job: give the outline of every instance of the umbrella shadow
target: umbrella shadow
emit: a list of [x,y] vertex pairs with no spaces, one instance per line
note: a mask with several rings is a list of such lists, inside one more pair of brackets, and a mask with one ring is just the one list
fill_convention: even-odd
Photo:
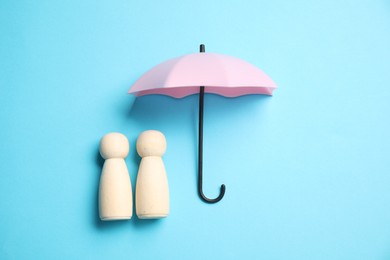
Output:
[[179,111],[185,111],[191,109],[193,102],[189,101],[194,97],[190,97],[183,99],[177,99],[172,97],[160,95],[150,95],[136,98],[133,104],[128,111],[127,117],[134,120],[144,128],[152,129],[157,126],[161,128],[171,127],[172,125],[176,126],[182,121],[187,119],[188,115]]
[[[229,124],[234,124],[235,122],[229,120],[238,116],[242,117],[245,120],[249,120],[251,115],[258,113],[260,109],[264,106],[271,96],[263,95],[248,95],[232,98],[213,94],[209,94],[205,96],[204,120],[217,118],[220,120],[215,120],[215,122],[222,121],[227,119]],[[248,116],[244,115],[248,113]]]
[[[179,99],[163,95],[149,95],[147,96],[137,97],[132,106],[128,111],[127,115],[130,120],[136,123],[141,130],[142,131],[150,129],[155,129],[160,131],[167,135],[174,136],[182,135],[184,131],[192,131],[191,135],[195,138],[192,142],[193,146],[192,149],[196,149],[197,145],[196,143],[198,130],[197,125],[198,95],[193,95]],[[196,169],[196,160],[192,168]]]
[[[219,185],[223,183],[212,183],[208,184],[208,177],[206,161],[206,156],[211,156],[211,160],[218,163],[219,159],[224,156],[224,153],[231,153],[238,149],[228,140],[231,138],[245,138],[245,132],[244,128],[251,129],[258,119],[258,115],[263,113],[265,104],[269,101],[270,96],[262,95],[247,95],[233,98],[212,94],[205,95],[204,105],[203,156],[203,170],[205,175],[203,177],[203,190],[208,198],[216,198],[219,194],[220,190]],[[198,126],[199,120],[198,109],[198,103],[192,116],[193,128],[194,148],[193,152],[195,157],[195,165],[194,180],[196,184],[198,180]],[[207,153],[208,147],[213,146],[213,144],[208,145],[207,140],[215,138],[220,138],[222,132],[232,132],[226,128],[234,129],[234,136],[230,136],[225,141],[223,150],[218,149],[218,154]]]
[[[128,117],[138,123],[142,129],[154,129],[159,128],[162,132],[166,131],[173,132],[171,131],[180,132],[186,124],[190,126],[193,146],[192,147],[194,156],[192,172],[196,184],[197,177],[198,139],[199,106],[199,95],[195,94],[181,99],[177,99],[172,97],[161,95],[153,95],[137,97],[128,112]],[[241,122],[246,121],[245,125],[250,127],[250,121],[253,121],[253,115],[258,115],[270,97],[265,95],[249,95],[233,98],[229,98],[213,94],[206,94],[204,105],[204,134],[207,135],[207,131],[208,125],[213,125],[213,127],[222,131],[231,124],[234,128],[236,123],[230,119],[236,120],[240,119]]]
[[[192,131],[193,140],[196,144],[198,139],[199,107],[199,96],[196,94],[180,99],[162,95],[154,95],[144,96],[136,98],[133,104],[128,111],[127,115],[129,119],[133,120],[143,129],[153,129],[157,128],[178,131],[180,131],[179,127],[190,122]],[[253,113],[257,113],[260,107],[264,105],[271,96],[259,95],[248,95],[235,98],[229,98],[213,94],[206,94],[204,108],[204,120],[210,121],[214,124],[225,123],[232,124],[236,122],[229,122],[229,118],[245,117],[246,113],[249,119]],[[223,129],[221,125],[221,131]]]

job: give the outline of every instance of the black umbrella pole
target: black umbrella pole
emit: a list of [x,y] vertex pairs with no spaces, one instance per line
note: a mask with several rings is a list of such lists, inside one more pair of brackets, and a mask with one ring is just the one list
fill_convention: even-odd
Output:
[[198,193],[200,197],[204,202],[211,203],[215,203],[220,201],[223,197],[225,193],[226,188],[224,184],[221,185],[220,193],[218,197],[214,199],[210,199],[205,196],[203,192],[203,171],[202,173],[203,165],[203,120],[204,100],[204,86],[200,87],[199,100],[199,131],[198,158]]

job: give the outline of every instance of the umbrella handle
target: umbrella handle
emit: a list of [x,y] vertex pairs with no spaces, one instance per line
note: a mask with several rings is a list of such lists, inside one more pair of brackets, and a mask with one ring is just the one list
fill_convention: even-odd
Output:
[[210,199],[205,196],[203,192],[203,170],[202,172],[203,164],[203,119],[204,97],[204,86],[200,87],[199,104],[199,130],[198,161],[198,193],[200,197],[204,202],[211,203],[215,203],[220,201],[223,197],[225,193],[226,188],[224,184],[222,184],[220,189],[220,193],[218,197],[214,199]]

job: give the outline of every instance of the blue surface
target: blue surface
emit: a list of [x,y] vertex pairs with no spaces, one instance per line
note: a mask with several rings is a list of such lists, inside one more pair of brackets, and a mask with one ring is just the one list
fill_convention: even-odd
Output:
[[[390,259],[390,4],[387,0],[355,1],[124,1],[2,1],[0,5],[0,159],[0,259],[348,259]],[[149,68],[169,58],[196,51],[200,43],[206,43],[206,51],[224,53],[242,58],[262,68],[280,86],[273,97],[248,96],[234,99],[211,95],[205,97],[205,194],[210,197],[216,196],[222,183],[228,187],[225,197],[219,204],[209,205],[200,201],[196,194],[197,95],[178,100],[162,96],[151,96],[135,99],[126,93],[131,84]],[[97,214],[97,193],[102,161],[98,154],[98,142],[106,132],[119,131],[128,136],[132,149],[127,161],[134,186],[139,159],[134,148],[138,133],[148,129],[159,129],[167,136],[168,148],[164,160],[168,173],[171,196],[171,213],[167,219],[156,221],[142,221],[134,217],[131,221],[102,223]]]

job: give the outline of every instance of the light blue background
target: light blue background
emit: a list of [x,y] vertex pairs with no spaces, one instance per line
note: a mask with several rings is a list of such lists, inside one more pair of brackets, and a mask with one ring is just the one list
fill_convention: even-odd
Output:
[[[390,259],[390,4],[388,0],[346,1],[120,1],[21,1],[1,0],[0,5],[0,174],[0,259],[326,259]],[[206,43],[206,51],[224,53],[242,58],[262,68],[280,86],[273,97],[249,96],[233,99],[210,95],[205,97],[205,194],[210,197],[217,196],[220,184],[225,183],[228,189],[221,203],[211,205],[201,202],[196,194],[197,95],[178,100],[162,96],[152,96],[136,99],[126,93],[133,82],[152,66],[169,58],[197,51],[200,43]],[[134,217],[131,221],[102,223],[97,216],[97,194],[102,160],[98,154],[99,139],[111,130],[122,132],[130,139],[132,151],[126,160],[134,186],[139,159],[134,148],[137,135],[146,129],[158,129],[166,135],[168,147],[164,160],[168,174],[171,196],[171,212],[168,218],[157,221],[142,221]]]

